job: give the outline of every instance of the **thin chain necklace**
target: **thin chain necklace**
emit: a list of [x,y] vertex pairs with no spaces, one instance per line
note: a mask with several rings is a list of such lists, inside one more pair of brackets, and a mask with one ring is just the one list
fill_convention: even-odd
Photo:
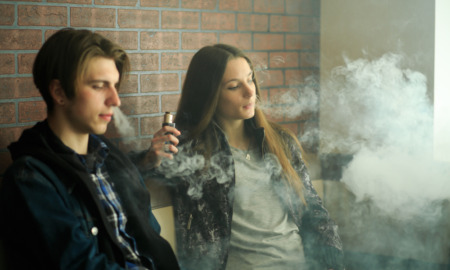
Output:
[[241,149],[237,147],[233,147],[236,149],[241,151],[239,152],[244,152],[245,159],[249,161],[252,159],[250,153],[251,148],[252,144],[252,141],[254,141],[250,138],[248,145],[246,150]]
[[245,159],[250,161],[251,159],[250,153],[250,149],[252,145],[252,141],[250,138],[249,143],[247,149],[245,153]]

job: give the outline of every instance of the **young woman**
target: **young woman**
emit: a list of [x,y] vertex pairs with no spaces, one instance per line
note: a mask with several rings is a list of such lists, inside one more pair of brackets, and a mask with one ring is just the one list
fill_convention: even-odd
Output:
[[[332,221],[312,185],[302,156],[301,146],[295,136],[277,124],[269,122],[257,105],[260,97],[260,92],[251,61],[242,51],[229,45],[219,44],[202,48],[194,55],[187,72],[175,120],[178,130],[167,126],[158,131],[153,138],[151,149],[159,172],[166,175],[165,181],[175,183],[174,208],[176,227],[178,258],[183,269],[344,269],[341,242],[337,232],[337,227]],[[173,156],[163,150],[173,151]],[[173,143],[167,148],[167,142]],[[178,170],[174,173],[170,168]],[[181,134],[178,139],[174,137]]]

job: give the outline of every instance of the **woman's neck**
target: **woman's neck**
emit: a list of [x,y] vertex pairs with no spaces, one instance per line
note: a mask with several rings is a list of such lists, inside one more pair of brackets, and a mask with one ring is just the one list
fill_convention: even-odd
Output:
[[250,137],[246,132],[244,121],[235,121],[231,122],[227,121],[220,121],[219,119],[219,124],[225,133],[227,137],[229,144],[233,147],[240,149],[247,150],[249,146],[251,138]]

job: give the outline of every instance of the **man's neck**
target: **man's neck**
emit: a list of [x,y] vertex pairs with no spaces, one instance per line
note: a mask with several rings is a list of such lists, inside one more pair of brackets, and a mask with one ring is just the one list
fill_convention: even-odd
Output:
[[58,121],[58,119],[53,117],[48,117],[48,122],[50,128],[53,132],[65,145],[73,150],[77,153],[83,155],[87,154],[88,150],[89,134],[87,133],[78,133],[72,130],[70,126],[64,121]]

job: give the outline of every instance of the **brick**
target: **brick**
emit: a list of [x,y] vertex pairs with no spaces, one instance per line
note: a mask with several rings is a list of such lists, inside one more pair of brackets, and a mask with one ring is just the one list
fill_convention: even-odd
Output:
[[270,96],[269,100],[270,104],[282,105],[295,103],[297,101],[299,97],[298,92],[295,88],[273,88],[271,89],[270,90]]
[[127,115],[134,115],[149,114],[159,112],[159,96],[154,95],[148,96],[150,95],[144,96],[130,96],[121,98],[122,103],[120,109]]
[[44,33],[44,37],[45,41],[48,40],[49,36],[50,37],[58,31],[58,29],[48,29],[50,30],[46,30]]
[[115,9],[103,8],[89,8],[75,7],[71,7],[70,11],[71,13],[71,26],[76,27],[103,28],[101,27],[110,28],[115,27],[115,23],[116,19],[115,14]]
[[219,9],[222,10],[226,10],[244,12],[251,12],[252,10],[252,0],[219,0]]
[[256,50],[280,50],[284,49],[284,35],[282,34],[254,34],[253,47]]
[[300,121],[304,122],[306,120],[314,118],[315,114],[308,111],[302,111],[304,112],[299,111],[298,104],[292,104],[290,105],[285,105],[284,104],[283,109],[285,112],[284,122],[285,121],[291,122],[296,121]]
[[272,15],[270,18],[270,32],[298,32],[300,28],[299,23],[299,18],[295,16],[286,16]]
[[131,69],[133,71],[155,71],[159,70],[159,58],[158,54],[154,53],[130,53]]
[[284,85],[284,78],[283,71],[281,70],[269,70],[265,71],[266,78],[265,79],[261,84],[261,86],[265,87],[282,86]]
[[9,29],[0,29],[0,47],[3,50],[37,50],[41,48],[42,42],[41,30]]
[[320,32],[320,18],[318,17],[301,17],[300,20],[300,31],[304,33],[316,33]]
[[[105,5],[122,6],[137,6],[138,0],[95,0],[95,2],[93,2],[97,5]],[[92,0],[88,0],[90,1]]]
[[141,120],[141,134],[142,136],[149,135],[153,135],[161,128],[162,124],[162,117],[160,116],[156,116],[158,117],[142,117]]
[[8,124],[15,123],[16,119],[15,114],[15,104],[11,102],[12,103],[0,103],[0,124]]
[[138,75],[134,74],[128,74],[128,75],[125,80],[126,81],[123,81],[119,91],[119,95],[127,94],[128,93],[138,93],[139,89],[138,84]]
[[296,50],[305,49],[307,48],[303,48],[302,40],[303,40],[302,36],[298,34],[287,34],[286,37],[286,49],[289,50]]
[[178,95],[164,95],[161,97],[162,101],[161,107],[163,112],[176,112],[177,110],[180,95],[176,94]]
[[299,57],[298,53],[294,52],[275,52],[269,54],[270,60],[270,67],[273,68],[285,68],[298,67],[299,65]]
[[162,26],[160,26],[164,29],[199,29],[199,13],[197,12],[170,11],[162,11]]
[[303,52],[301,53],[300,54],[300,66],[303,67],[317,67],[317,69],[320,65],[320,56],[319,52]]
[[138,49],[138,33],[135,31],[96,31],[96,33],[98,33],[116,43],[126,50],[134,50]]
[[183,32],[182,35],[182,49],[191,50],[197,50],[207,45],[211,45],[216,44],[218,39],[217,37],[217,33],[207,32],[194,32],[196,33],[188,32]]
[[18,70],[19,74],[32,74],[32,70],[36,54],[32,53],[34,54],[19,54],[18,57]]
[[162,70],[187,70],[189,64],[194,54],[192,53],[162,53],[161,59]]
[[302,35],[294,34],[287,34],[286,37],[286,49],[289,50],[319,50],[320,48],[320,38],[318,34],[300,34]]
[[221,34],[220,35],[220,42],[223,43],[232,45],[241,49],[242,50],[251,50],[252,48],[252,37],[250,33],[223,33]]
[[[12,159],[10,153],[8,152],[0,152],[0,175],[3,175],[7,169],[12,163]],[[0,186],[1,184],[1,178],[0,180]]]
[[25,102],[19,102],[18,106],[19,112],[19,122],[24,123],[22,122],[27,122],[40,121],[45,119],[47,115],[46,112],[46,105],[44,101],[29,101]]
[[257,32],[260,31],[264,31],[268,32],[269,30],[269,17],[268,15],[256,14],[238,14],[237,17],[237,30],[240,31],[253,31]]
[[254,12],[259,13],[284,13],[284,4],[279,2],[281,1],[279,0],[254,0]]
[[260,92],[259,103],[261,103],[257,105],[266,104],[268,103],[268,96],[269,90],[267,89],[260,89]]
[[180,88],[179,82],[179,78],[177,73],[162,73],[158,74],[145,74],[141,75],[141,92],[145,93],[150,92],[174,91],[178,91]]
[[319,16],[320,14],[320,1],[314,0],[286,0],[286,11],[288,14],[307,15],[312,15]]
[[15,20],[15,12],[14,7],[13,5],[1,4],[0,5],[0,14],[3,16],[0,16],[0,25],[13,25]]
[[14,74],[15,72],[15,58],[14,54],[0,54],[0,74]]
[[265,70],[268,68],[269,64],[268,59],[269,59],[268,54],[268,52],[248,52],[247,55],[248,58],[252,61],[254,69],[258,71],[259,70]]
[[154,28],[159,28],[159,12],[155,10],[138,10],[118,9],[118,23],[119,27],[124,28],[145,28],[149,29]]
[[263,110],[268,120],[274,122],[279,122],[284,121],[284,115],[283,108],[279,107],[275,107],[267,106],[263,108]]
[[141,32],[140,39],[140,46],[142,50],[175,50],[179,49],[179,32]]
[[92,0],[47,0],[47,2],[60,3],[77,4],[91,4],[92,2]]
[[60,6],[44,6],[28,5],[22,6],[21,4],[18,8],[18,25],[25,26],[66,26],[68,21],[67,20],[67,8]]
[[302,85],[306,83],[307,79],[315,78],[319,76],[319,71],[317,70],[286,70],[285,72],[285,76],[286,84],[291,86],[298,85]]
[[216,0],[182,0],[181,3],[181,8],[190,9],[196,9],[211,10],[216,8]]
[[179,0],[141,0],[141,6],[144,7],[152,7],[171,8],[178,8],[179,6]]
[[236,15],[231,13],[202,13],[201,19],[202,27],[203,30],[235,30],[236,26],[235,21]]
[[26,98],[33,97],[39,97],[40,94],[35,86],[31,77],[6,78],[0,78],[0,99]]

